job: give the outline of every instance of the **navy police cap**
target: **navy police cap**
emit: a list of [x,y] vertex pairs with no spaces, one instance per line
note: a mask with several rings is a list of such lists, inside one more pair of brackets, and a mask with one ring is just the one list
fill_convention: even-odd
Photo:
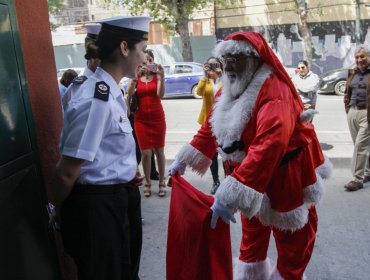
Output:
[[96,40],[97,36],[100,31],[101,27],[101,24],[99,23],[89,23],[87,24],[86,24],[82,27],[86,30],[87,34],[86,37],[91,39]]
[[117,16],[109,18],[98,21],[103,25],[101,31],[105,31],[115,33],[119,37],[129,37],[141,40],[148,40],[149,22],[150,24],[151,17],[145,16]]

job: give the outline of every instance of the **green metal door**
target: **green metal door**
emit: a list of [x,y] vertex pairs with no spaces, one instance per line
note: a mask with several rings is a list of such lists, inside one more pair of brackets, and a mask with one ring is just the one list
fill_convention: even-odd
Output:
[[47,200],[40,171],[40,162],[36,146],[32,115],[28,93],[16,19],[15,10],[11,3],[5,0],[0,0],[0,279],[13,280],[23,280],[34,279],[40,280],[59,279],[59,274],[56,255],[55,245],[52,233],[47,226],[47,216],[45,205]]

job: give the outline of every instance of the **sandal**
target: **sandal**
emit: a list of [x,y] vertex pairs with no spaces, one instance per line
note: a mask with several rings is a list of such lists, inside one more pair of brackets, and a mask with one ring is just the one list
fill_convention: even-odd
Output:
[[151,185],[149,184],[145,184],[144,187],[143,193],[145,197],[150,197],[151,195]]
[[159,188],[158,196],[160,197],[164,197],[166,195],[165,184],[164,182],[158,184]]

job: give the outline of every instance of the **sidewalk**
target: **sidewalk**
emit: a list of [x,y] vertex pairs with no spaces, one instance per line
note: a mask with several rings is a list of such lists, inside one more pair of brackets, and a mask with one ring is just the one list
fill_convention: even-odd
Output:
[[[333,161],[334,169],[332,178],[326,182],[326,193],[321,203],[317,208],[319,217],[319,227],[314,252],[306,271],[307,280],[359,280],[368,279],[370,274],[370,233],[370,225],[368,216],[370,212],[370,184],[366,185],[364,189],[353,193],[344,192],[343,186],[351,179],[350,162],[353,151],[353,144],[348,131],[333,132],[327,131],[316,131],[324,153]],[[171,188],[167,188],[167,195],[164,199],[157,196],[157,186],[153,184],[152,197],[142,199],[143,225],[143,249],[141,262],[140,279],[145,280],[166,280],[166,247],[168,215],[171,192]],[[193,185],[208,195],[213,182],[209,171],[202,177],[187,169],[184,177]],[[167,161],[166,171],[176,155],[185,142],[176,142],[174,136],[166,142],[165,152]],[[231,238],[234,258],[238,256],[239,246],[241,235],[241,226],[239,214],[236,214],[237,220],[236,224],[231,225]],[[268,255],[274,265],[276,261],[276,251],[273,237],[272,236]],[[192,139],[190,134],[186,137]],[[222,172],[222,166],[218,171]]]
[[[317,134],[326,155],[330,157],[334,165],[334,170],[332,178],[326,182],[326,193],[321,203],[318,207],[319,225],[314,253],[306,271],[308,280],[359,280],[368,279],[370,272],[370,233],[370,223],[368,218],[370,211],[370,184],[365,185],[364,189],[351,193],[345,192],[343,186],[351,178],[350,165],[350,160],[352,156],[353,146],[349,134],[344,133],[338,134]],[[153,184],[153,197],[142,199],[143,225],[143,249],[140,274],[141,280],[166,280],[166,245],[168,216],[171,188],[167,188],[167,196],[163,199],[156,196],[157,186]],[[205,193],[209,194],[212,182],[210,171],[202,177],[187,169],[184,178]],[[238,250],[241,237],[241,226],[239,217],[236,224],[231,225],[231,234],[233,253],[234,258],[238,256]],[[178,151],[184,143],[170,142],[166,147],[167,169]],[[276,251],[274,241],[272,236],[268,255],[275,264],[276,261]],[[220,166],[220,175],[222,170]]]
[[[315,248],[311,261],[306,271],[307,276],[309,280],[360,280],[367,279],[370,274],[370,234],[370,225],[368,216],[370,212],[370,184],[360,191],[349,193],[344,191],[343,186],[351,176],[348,168],[336,168],[332,178],[326,182],[326,194],[318,208],[319,220],[319,226]],[[168,216],[171,188],[168,188],[166,198],[159,198],[156,194],[157,190],[154,184],[152,197],[142,199],[143,225],[143,248],[140,274],[141,280],[165,280],[166,266],[166,245]],[[209,171],[202,178],[194,173],[187,169],[184,177],[192,184],[204,192],[209,193],[212,180]],[[237,223],[231,226],[231,234],[233,253],[233,257],[237,257],[239,244],[241,236],[241,225],[237,213]],[[268,256],[276,263],[276,250],[272,237]]]

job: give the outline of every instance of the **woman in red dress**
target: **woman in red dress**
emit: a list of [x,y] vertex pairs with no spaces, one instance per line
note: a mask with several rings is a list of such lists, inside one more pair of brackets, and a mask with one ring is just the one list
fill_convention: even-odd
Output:
[[161,103],[161,99],[164,95],[165,91],[164,72],[163,67],[158,64],[154,64],[154,56],[151,50],[146,50],[147,62],[143,64],[141,69],[138,74],[138,78],[131,80],[128,90],[128,94],[133,94],[135,90],[138,95],[138,108],[135,114],[134,126],[138,142],[141,152],[143,169],[146,181],[144,189],[144,196],[147,197],[151,196],[151,180],[150,176],[152,151],[156,154],[159,174],[159,190],[158,195],[163,198],[166,194],[164,179],[165,165],[165,157],[164,152],[166,125],[164,111]]

